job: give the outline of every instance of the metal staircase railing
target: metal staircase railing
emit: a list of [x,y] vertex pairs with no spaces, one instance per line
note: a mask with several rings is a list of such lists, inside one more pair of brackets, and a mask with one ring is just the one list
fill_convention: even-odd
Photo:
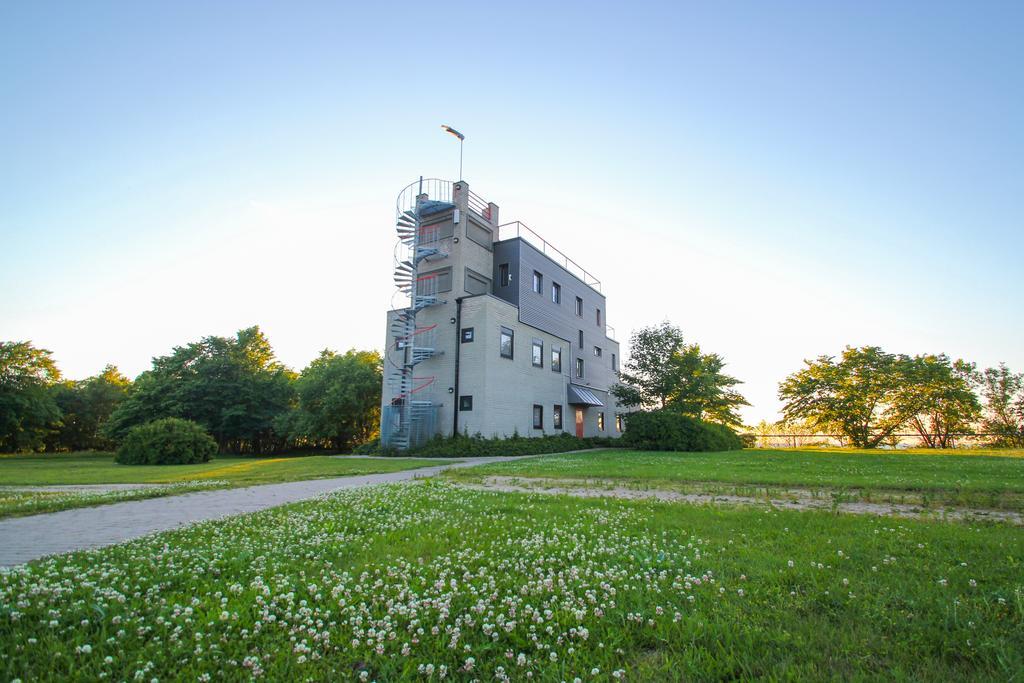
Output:
[[[391,404],[383,407],[381,423],[381,442],[384,447],[405,450],[416,446],[433,436],[436,430],[437,407],[430,396],[436,377],[415,374],[416,366],[439,354],[436,342],[436,325],[422,326],[417,324],[417,314],[426,308],[440,303],[438,281],[436,274],[420,275],[419,266],[422,261],[438,253],[436,229],[422,227],[423,207],[427,201],[436,209],[437,203],[450,204],[452,199],[452,182],[435,179],[421,180],[401,190],[396,203],[396,228],[399,244],[396,252],[394,279],[397,290],[408,299],[408,306],[393,315],[390,331],[395,340],[395,349],[388,349],[388,357],[392,367],[387,378],[391,396]],[[399,360],[390,360],[395,355]]]

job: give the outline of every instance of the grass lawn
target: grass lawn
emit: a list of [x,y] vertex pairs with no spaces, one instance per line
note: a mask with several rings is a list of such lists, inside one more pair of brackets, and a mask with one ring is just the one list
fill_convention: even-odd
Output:
[[0,674],[3,680],[191,680],[264,678],[268,680],[527,680],[714,680],[744,678],[823,679],[1012,680],[1024,671],[1024,531],[1009,526],[952,524],[795,512],[483,492],[430,483],[390,485],[343,491],[328,497],[139,539],[131,543],[32,563],[0,574]]
[[0,487],[9,486],[145,483],[165,485],[158,489],[109,492],[25,491],[0,490],[0,517],[47,512],[113,502],[170,495],[201,489],[234,487],[302,480],[383,473],[444,464],[452,461],[435,459],[391,459],[337,458],[326,456],[276,457],[217,457],[208,463],[191,465],[138,466],[120,465],[113,462],[113,453],[28,454],[0,455]]
[[462,480],[478,480],[487,476],[537,477],[567,479],[602,479],[653,488],[672,488],[694,483],[718,485],[706,487],[717,492],[725,488],[743,491],[758,487],[796,487],[845,491],[856,490],[864,499],[908,492],[918,501],[1024,510],[1024,450],[938,451],[919,450],[892,452],[845,450],[746,450],[719,453],[678,453],[617,450],[559,455],[488,465],[447,473],[451,477]]

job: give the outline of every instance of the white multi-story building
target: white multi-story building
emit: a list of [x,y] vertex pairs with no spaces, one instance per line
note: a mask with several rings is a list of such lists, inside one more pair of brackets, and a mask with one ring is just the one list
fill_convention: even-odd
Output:
[[519,221],[499,225],[499,207],[471,193],[466,181],[418,180],[400,193],[397,204],[398,252],[395,277],[405,307],[388,312],[382,407],[381,441],[383,446],[402,449],[416,446],[436,434],[480,434],[484,436],[536,436],[565,432],[582,436],[620,436],[622,425],[618,407],[608,389],[615,383],[620,350],[607,323],[607,305],[598,280]]

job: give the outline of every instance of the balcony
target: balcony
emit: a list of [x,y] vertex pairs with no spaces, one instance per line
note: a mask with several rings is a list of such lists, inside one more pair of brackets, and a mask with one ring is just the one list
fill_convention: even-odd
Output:
[[[400,216],[405,212],[412,212],[416,206],[416,198],[421,192],[426,195],[429,200],[447,203],[455,203],[453,192],[453,181],[432,178],[414,181],[400,192],[396,204],[397,212]],[[467,209],[485,221],[490,222],[492,213],[489,203],[481,197],[469,190],[467,197]]]

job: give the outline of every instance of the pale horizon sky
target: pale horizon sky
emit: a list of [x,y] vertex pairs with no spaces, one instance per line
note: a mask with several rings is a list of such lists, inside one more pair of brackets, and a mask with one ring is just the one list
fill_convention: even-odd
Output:
[[395,195],[420,175],[453,179],[458,173],[458,142],[439,130],[444,122],[466,133],[464,177],[476,193],[500,205],[502,221],[522,220],[598,277],[608,298],[607,317],[624,346],[632,330],[669,319],[706,350],[721,353],[753,406],[742,412],[749,423],[777,418],[776,384],[806,359],[869,343],[901,353],[944,352],[988,367],[1003,361],[1024,372],[1024,6],[1019,3],[652,3],[478,4],[200,3],[43,3],[0,6],[0,340],[28,340],[51,351],[66,377],[85,378],[112,362],[133,378],[174,346],[260,324],[283,363],[300,370],[323,349],[381,348],[390,301]]

